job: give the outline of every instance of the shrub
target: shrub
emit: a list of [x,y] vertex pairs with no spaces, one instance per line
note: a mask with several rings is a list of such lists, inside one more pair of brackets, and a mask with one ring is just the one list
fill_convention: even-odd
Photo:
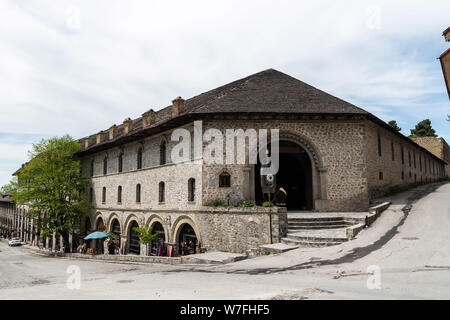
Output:
[[268,201],[262,203],[262,207],[273,207],[274,205],[272,202]]
[[247,201],[243,203],[242,206],[245,207],[254,207],[256,206],[254,202],[252,201]]

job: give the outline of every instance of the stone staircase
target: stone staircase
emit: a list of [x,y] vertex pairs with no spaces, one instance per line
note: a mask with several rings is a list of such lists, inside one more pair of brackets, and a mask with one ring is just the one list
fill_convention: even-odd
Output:
[[286,237],[282,239],[282,243],[289,245],[300,247],[322,247],[338,245],[351,239],[364,227],[364,220],[365,219],[339,216],[320,216],[316,217],[292,217],[288,218],[288,232]]
[[343,217],[319,217],[315,218],[288,218],[288,228],[289,232],[292,232],[306,230],[333,229],[344,228],[354,225],[355,223],[354,221],[350,221]]

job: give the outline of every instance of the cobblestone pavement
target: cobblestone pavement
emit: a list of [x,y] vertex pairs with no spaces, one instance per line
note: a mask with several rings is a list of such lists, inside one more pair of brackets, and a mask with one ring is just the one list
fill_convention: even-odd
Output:
[[[450,183],[441,183],[417,188],[388,199],[393,203],[370,228],[363,230],[355,240],[336,246],[317,249],[311,248],[297,249],[278,255],[265,256],[220,266],[198,266],[150,264],[124,264],[45,257],[33,254],[24,248],[17,247],[9,248],[5,240],[0,241],[0,299],[247,299],[402,299],[419,298],[450,299]],[[80,271],[80,288],[74,286],[75,269]]]

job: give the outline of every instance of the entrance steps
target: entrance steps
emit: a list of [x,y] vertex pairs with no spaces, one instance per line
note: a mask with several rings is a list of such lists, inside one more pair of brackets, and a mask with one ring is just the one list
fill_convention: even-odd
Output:
[[336,245],[340,244],[349,240],[346,235],[346,228],[342,228],[340,229],[335,229],[307,230],[299,231],[288,233],[286,238],[282,238],[282,242],[286,244],[301,247],[322,247]]
[[281,239],[281,242],[285,244],[300,247],[322,247],[338,245],[351,239],[364,227],[364,217],[354,217],[331,215],[328,216],[323,214],[314,217],[314,213],[310,215],[301,216],[295,215],[288,218],[288,232],[286,237]]

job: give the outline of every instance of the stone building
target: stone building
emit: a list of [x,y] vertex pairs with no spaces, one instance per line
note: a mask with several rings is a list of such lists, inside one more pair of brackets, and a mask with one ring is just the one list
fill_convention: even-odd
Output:
[[[149,248],[140,247],[132,226],[153,225],[165,241],[178,247],[185,239],[191,239],[207,250],[242,251],[262,243],[277,242],[277,237],[285,231],[285,208],[230,208],[212,206],[218,203],[262,202],[259,164],[229,164],[205,163],[202,158],[203,154],[195,155],[193,142],[189,161],[173,164],[170,154],[180,140],[172,141],[171,136],[175,129],[184,128],[193,134],[195,121],[201,121],[201,135],[210,129],[226,135],[226,129],[255,129],[279,129],[280,161],[277,183],[287,191],[287,210],[358,211],[367,210],[371,199],[389,192],[393,186],[405,186],[414,183],[435,181],[444,174],[442,160],[404,136],[370,113],[280,72],[270,69],[231,83],[186,100],[178,97],[169,106],[158,111],[149,110],[134,120],[127,118],[123,123],[79,140],[84,173],[92,179],[92,188],[87,192],[92,208],[85,225],[92,230],[103,226],[109,232],[119,233],[123,239],[127,239],[127,251],[144,254]],[[207,149],[207,143],[203,143],[202,150]]]
[[33,220],[26,216],[27,208],[23,206],[17,206],[10,198],[8,194],[0,195],[0,235],[3,235],[5,237],[16,237],[20,238],[24,242],[31,242],[34,240],[36,232]]
[[450,148],[446,141],[442,138],[432,137],[418,137],[416,138],[412,138],[414,142],[421,146],[429,151],[437,157],[446,162],[444,169],[446,177],[450,177]]
[[[446,86],[449,97],[450,99],[450,48],[441,54],[439,58],[440,60]],[[450,27],[445,30],[444,29],[443,35],[445,39],[446,42],[450,41]]]
[[[149,110],[136,119],[127,118],[120,124],[79,140],[82,150],[78,153],[83,165],[83,173],[91,179],[91,186],[86,194],[92,208],[82,224],[83,231],[103,230],[117,234],[128,253],[145,255],[155,253],[157,243],[141,246],[132,227],[150,224],[164,241],[174,246],[176,254],[180,252],[184,244],[190,243],[190,253],[206,250],[243,252],[258,245],[277,242],[287,233],[287,211],[296,210],[319,211],[366,211],[371,200],[387,193],[396,187],[402,188],[415,184],[435,181],[444,176],[444,162],[427,150],[391,128],[386,123],[364,110],[280,72],[270,69],[220,87],[186,100],[178,97],[169,106],[157,111]],[[212,152],[218,161],[210,163],[204,157],[213,139],[208,135],[227,137],[227,130],[239,130],[250,137],[255,132],[279,130],[279,169],[276,175],[277,185],[286,195],[279,207],[236,207],[218,204],[236,204],[251,201],[261,205],[264,200],[261,187],[261,162],[250,163],[251,145],[245,144],[244,162],[228,161],[228,138],[219,141],[223,148]],[[174,162],[172,158],[181,140],[191,140],[189,149],[182,152],[186,160]],[[181,127],[190,134],[186,137],[171,139]],[[241,149],[235,148],[231,154],[232,158],[240,155]],[[197,134],[202,138],[198,146],[198,139],[191,139]]]

